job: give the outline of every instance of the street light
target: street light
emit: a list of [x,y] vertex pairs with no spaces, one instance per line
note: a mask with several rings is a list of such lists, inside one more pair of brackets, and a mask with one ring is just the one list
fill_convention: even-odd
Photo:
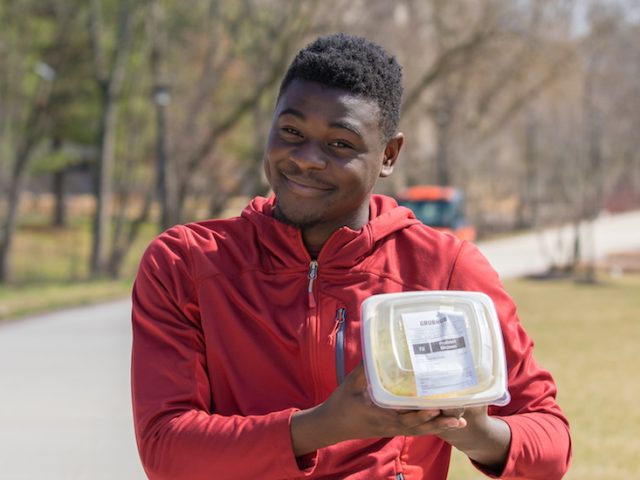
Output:
[[161,228],[164,230],[170,226],[170,203],[168,197],[169,193],[168,184],[168,168],[167,141],[166,110],[171,101],[171,96],[169,86],[164,83],[158,82],[153,89],[153,101],[156,107],[156,123],[157,127],[156,136],[157,160],[156,165],[157,187],[157,197],[160,203],[161,209]]
[[165,107],[169,105],[171,101],[171,96],[168,85],[164,84],[158,84],[154,87],[153,94],[153,100],[156,105],[161,107]]

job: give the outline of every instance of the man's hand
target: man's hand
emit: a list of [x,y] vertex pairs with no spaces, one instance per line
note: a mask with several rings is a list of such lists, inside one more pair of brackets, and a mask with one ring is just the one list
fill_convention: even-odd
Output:
[[455,410],[444,412],[440,410],[397,410],[382,408],[374,404],[369,395],[363,367],[360,365],[349,374],[344,381],[325,402],[311,409],[298,412],[293,415],[291,427],[293,446],[297,457],[314,451],[320,448],[346,440],[382,437],[428,435],[440,435],[449,431],[462,429],[468,424],[462,416],[463,410]]
[[437,435],[460,450],[479,463],[498,471],[502,469],[507,457],[511,437],[508,425],[501,420],[488,416],[487,406],[440,410],[436,409],[426,410],[398,410],[382,408],[374,404],[369,395],[363,367],[361,364],[349,374],[344,381],[325,402],[313,408],[297,412],[292,416],[291,429],[293,448],[296,456],[301,456],[345,440],[383,437],[429,435]]
[[465,428],[457,431],[450,430],[439,434],[441,438],[467,455],[468,457],[498,474],[503,470],[508,456],[511,440],[511,432],[509,426],[501,419],[489,416],[487,406],[464,408],[463,418],[468,422]]

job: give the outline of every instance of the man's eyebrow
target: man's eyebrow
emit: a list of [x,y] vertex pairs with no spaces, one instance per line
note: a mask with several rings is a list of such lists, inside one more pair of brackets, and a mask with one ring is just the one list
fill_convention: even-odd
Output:
[[292,115],[301,119],[305,119],[305,118],[304,114],[300,111],[293,108],[286,108],[279,113],[278,117],[280,117],[289,114],[287,115]]
[[[329,128],[335,128],[348,130],[357,136],[362,138],[362,134],[359,128],[347,121],[334,121],[329,124]],[[291,115],[296,117],[304,121],[306,118],[303,112],[293,108],[286,108],[279,113],[277,117],[281,117],[285,115]]]
[[329,125],[332,129],[333,128],[345,129],[353,133],[359,137],[362,138],[362,134],[360,130],[354,125],[351,123],[343,121],[339,121],[335,122],[331,122]]

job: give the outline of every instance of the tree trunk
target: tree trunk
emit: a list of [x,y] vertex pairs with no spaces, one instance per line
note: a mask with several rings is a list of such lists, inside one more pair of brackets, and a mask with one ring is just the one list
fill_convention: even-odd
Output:
[[130,248],[137,237],[143,224],[148,221],[154,196],[154,190],[152,187],[146,194],[143,207],[138,216],[133,221],[131,225],[126,239],[116,242],[112,249],[107,268],[107,272],[111,278],[117,278],[120,276],[124,260]]
[[[585,119],[585,134],[586,154],[585,183],[586,187],[583,193],[583,200],[582,216],[587,222],[587,229],[592,230],[593,224],[599,213],[602,203],[604,184],[604,165],[602,149],[602,126],[601,113],[596,102],[595,93],[595,83],[597,79],[597,59],[592,58],[585,73],[584,85],[583,112]],[[595,260],[592,255],[587,259],[582,259],[586,267],[584,280],[593,284],[596,280]],[[595,250],[595,244],[590,246]]]
[[160,230],[163,231],[172,226],[173,222],[171,211],[171,204],[168,185],[169,179],[169,164],[167,143],[167,105],[160,100],[156,102],[156,122],[157,126],[156,139],[157,161],[156,167],[157,185],[157,197],[160,204],[161,213],[160,224]]
[[106,272],[110,233],[110,219],[112,195],[112,182],[113,166],[115,159],[115,148],[117,116],[116,102],[107,92],[103,92],[103,113],[101,121],[98,164],[95,169],[95,189],[96,207],[93,226],[93,240],[91,263],[91,276],[96,277],[102,275]]
[[10,273],[9,256],[16,227],[20,199],[32,151],[44,134],[46,129],[44,125],[48,110],[53,77],[45,80],[37,93],[26,124],[24,128],[25,136],[17,150],[7,197],[7,212],[5,221],[0,232],[0,283],[7,283]]
[[525,136],[523,160],[524,164],[524,170],[521,185],[521,189],[518,195],[518,204],[516,210],[516,227],[520,229],[530,228],[535,224],[537,215],[537,200],[535,192],[538,179],[538,165],[536,141],[538,126],[537,121],[533,113],[529,111],[526,116]]
[[437,147],[435,159],[436,175],[436,183],[443,186],[450,185],[452,180],[451,176],[452,164],[452,160],[450,152],[452,129],[457,101],[456,97],[459,93],[453,94],[447,91],[448,86],[443,86],[441,94],[442,96],[435,112],[435,121],[437,132],[436,137]]
[[63,169],[53,172],[52,185],[52,189],[54,197],[54,205],[52,225],[55,227],[65,227],[67,215],[66,208],[66,177],[67,171]]
[[153,99],[156,117],[156,197],[160,205],[160,231],[164,231],[174,224],[171,209],[172,203],[169,185],[170,177],[170,162],[168,144],[167,112],[171,99],[167,78],[166,65],[167,37],[165,22],[165,11],[161,2],[154,0],[151,5],[152,23],[152,37],[151,68],[153,79]]
[[450,185],[451,181],[449,171],[449,152],[450,130],[450,115],[444,110],[437,112],[437,148],[435,160],[436,170],[436,183],[443,186]]
[[[54,206],[52,222],[52,226],[57,227],[64,227],[66,223],[66,210],[65,183],[67,170],[64,166],[62,169],[54,171],[52,174],[52,192],[54,196]],[[62,147],[62,140],[57,136],[55,136],[52,141],[52,148],[53,152],[59,152]]]
[[19,153],[16,161],[12,176],[12,180],[9,186],[7,202],[7,212],[5,221],[2,227],[0,242],[0,283],[6,283],[9,279],[10,273],[9,256],[16,227],[19,204],[26,173],[26,168],[29,158],[29,150]]
[[126,70],[126,64],[131,48],[134,8],[139,4],[128,0],[123,2],[119,13],[115,47],[111,64],[107,66],[103,42],[101,4],[100,0],[92,0],[90,4],[89,26],[92,44],[95,79],[101,93],[101,115],[99,135],[99,150],[98,161],[95,167],[95,191],[96,207],[93,225],[93,242],[90,263],[90,272],[92,277],[97,277],[107,273],[110,232],[110,218],[113,183],[112,177],[115,159],[117,116],[117,102],[122,88]]

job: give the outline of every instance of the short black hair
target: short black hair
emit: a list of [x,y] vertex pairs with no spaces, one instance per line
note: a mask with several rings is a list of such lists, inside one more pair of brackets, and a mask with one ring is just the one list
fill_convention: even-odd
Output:
[[376,102],[380,109],[380,126],[384,142],[388,141],[396,132],[398,127],[403,90],[402,81],[402,69],[394,57],[381,47],[365,38],[338,33],[318,38],[299,51],[289,67],[280,85],[278,98],[293,80],[298,79],[320,83],[328,87],[341,89]]

